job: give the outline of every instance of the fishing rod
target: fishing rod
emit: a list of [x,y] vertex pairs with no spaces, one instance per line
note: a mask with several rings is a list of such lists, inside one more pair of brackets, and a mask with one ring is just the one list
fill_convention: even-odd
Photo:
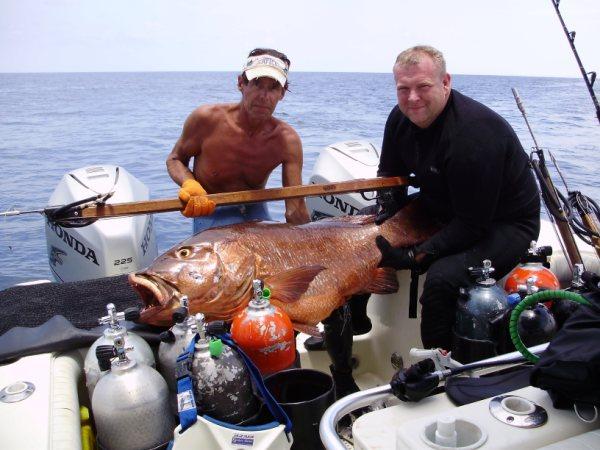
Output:
[[518,107],[525,121],[534,143],[534,150],[530,156],[530,162],[539,183],[544,203],[558,239],[571,271],[573,271],[575,264],[583,264],[582,258],[574,238],[573,232],[570,227],[567,215],[559,198],[559,194],[553,183],[547,168],[543,150],[539,147],[528,120],[523,104],[516,88],[512,88],[512,92]]
[[[113,193],[105,194],[100,194],[65,205],[24,211],[12,210],[0,212],[0,217],[7,217],[35,213],[45,214],[49,220],[68,227],[76,227],[85,226],[100,218],[110,218],[162,212],[180,211],[185,205],[178,199],[166,199],[110,204],[106,202]],[[242,204],[316,196],[321,196],[352,192],[364,192],[410,185],[411,181],[409,177],[380,177],[368,179],[358,179],[346,181],[275,188],[208,194],[207,198],[215,202],[219,206]]]
[[551,0],[570,45],[575,57],[589,92],[596,110],[596,115],[600,124],[600,106],[595,94],[593,87],[596,77],[596,72],[594,71],[586,72],[574,44],[576,33],[575,31],[569,31],[565,24],[559,9],[560,0]]
[[[557,193],[563,204],[567,218],[572,229],[579,238],[586,243],[594,248],[600,259],[600,230],[598,226],[600,222],[600,208],[594,200],[584,195],[578,191],[571,191],[568,186],[559,166],[552,153],[553,152],[549,152],[552,161],[563,183],[568,194],[568,198],[565,198],[558,190]],[[575,210],[579,216],[575,215]]]

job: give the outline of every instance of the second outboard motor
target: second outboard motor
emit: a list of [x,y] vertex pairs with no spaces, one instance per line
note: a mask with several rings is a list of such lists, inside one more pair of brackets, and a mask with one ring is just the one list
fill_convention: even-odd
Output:
[[[380,150],[368,141],[346,141],[332,144],[322,149],[313,167],[313,173],[309,179],[309,184],[317,184],[364,178],[372,178],[377,176],[377,169],[379,164]],[[375,203],[375,193],[347,193],[345,194],[333,194],[306,198],[306,204],[313,221],[325,217],[356,214],[360,209]]]
[[494,270],[490,260],[483,260],[483,267],[469,268],[469,273],[475,280],[475,284],[468,288],[461,288],[457,306],[456,320],[454,330],[454,343],[452,357],[462,363],[466,363],[498,355],[497,328],[502,326],[503,318],[509,309],[506,292],[496,285],[496,280],[490,276]]

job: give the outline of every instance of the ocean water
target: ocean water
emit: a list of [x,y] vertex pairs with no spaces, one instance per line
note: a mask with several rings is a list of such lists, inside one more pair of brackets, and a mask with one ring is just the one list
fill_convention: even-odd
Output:
[[[77,73],[55,74],[0,74],[0,165],[2,172],[0,183],[0,212],[12,209],[26,210],[43,207],[62,176],[70,170],[89,165],[113,164],[122,166],[149,187],[152,199],[175,198],[178,189],[166,173],[165,159],[179,135],[185,118],[197,106],[204,103],[237,102],[236,73]],[[511,93],[511,87],[517,88],[523,100],[538,143],[543,148],[552,152],[571,190],[578,190],[600,202],[599,163],[600,130],[589,95],[581,79],[545,78],[455,75],[453,79],[453,87],[491,107],[507,119],[515,129],[526,150],[534,145]],[[396,101],[392,74],[342,73],[292,73],[289,92],[278,106],[276,116],[290,123],[302,138],[304,150],[303,180],[307,182],[320,149],[330,144],[349,139],[364,139],[380,146],[386,117]],[[0,289],[28,280],[52,277],[48,266],[42,215],[35,214],[0,218]],[[160,253],[187,237],[191,231],[191,221],[175,212],[155,215],[155,227]],[[283,201],[269,204],[272,216],[283,221]],[[281,186],[281,171],[276,169],[269,180],[268,187]]]

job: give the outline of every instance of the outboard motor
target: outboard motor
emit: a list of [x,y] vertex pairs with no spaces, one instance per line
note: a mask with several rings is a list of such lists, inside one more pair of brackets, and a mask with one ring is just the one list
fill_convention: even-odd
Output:
[[207,337],[204,324],[204,318],[203,314],[196,314],[196,323],[192,326],[198,333],[198,339],[195,344],[193,358],[191,364],[191,374],[195,398],[199,414],[205,414],[215,419],[231,424],[240,424],[256,415],[260,406],[253,392],[252,382],[244,361],[232,348],[218,340],[213,340]]
[[110,370],[98,382],[92,398],[92,408],[96,425],[98,442],[102,450],[141,450],[158,448],[166,444],[171,439],[176,420],[169,412],[167,384],[157,371],[144,364],[140,364],[125,355],[131,348],[126,348],[123,336],[113,336],[113,345],[99,345],[95,350],[100,370],[105,371]]
[[[136,216],[113,218],[109,220],[99,220],[83,226],[59,224],[46,219],[45,233],[50,268],[58,282],[77,281],[119,275],[137,271],[149,265],[158,255],[152,215],[136,215]],[[48,206],[64,205],[105,194],[107,204],[149,200],[149,191],[147,187],[121,167],[109,165],[86,167],[74,170],[64,175],[49,199]]]
[[[366,141],[347,141],[333,144],[328,146],[321,151],[314,165],[313,173],[309,179],[309,184],[319,184],[363,178],[376,178],[379,163],[380,151],[372,144]],[[344,215],[354,215],[361,209],[375,203],[375,193],[348,193],[344,194],[326,195],[306,198],[306,203],[311,215],[312,221],[320,218]]]
[[490,260],[483,260],[483,267],[468,268],[470,275],[475,280],[474,285],[468,288],[461,288],[457,306],[456,319],[454,330],[454,342],[452,356],[455,360],[466,363],[495,356],[499,353],[497,340],[499,335],[498,329],[502,327],[505,316],[509,309],[506,293],[496,284],[496,280],[490,276],[494,270]]
[[232,338],[249,357],[259,369],[263,376],[271,374],[293,366],[296,356],[294,331],[291,321],[285,312],[269,302],[270,292],[268,288],[264,288],[261,280],[253,280],[254,297],[247,307],[234,318],[231,327]]
[[116,337],[123,338],[125,347],[133,347],[130,358],[142,364],[155,367],[155,359],[152,350],[147,342],[142,338],[133,333],[127,331],[125,327],[121,325],[120,321],[129,320],[137,320],[139,317],[139,311],[135,308],[129,308],[123,312],[116,312],[115,304],[109,303],[107,306],[108,315],[98,319],[99,324],[104,325],[108,325],[104,331],[102,336],[93,343],[87,352],[84,363],[85,382],[88,390],[90,400],[93,395],[94,389],[98,381],[103,374],[98,364],[98,360],[96,356],[96,348],[101,345],[107,345],[112,346]]

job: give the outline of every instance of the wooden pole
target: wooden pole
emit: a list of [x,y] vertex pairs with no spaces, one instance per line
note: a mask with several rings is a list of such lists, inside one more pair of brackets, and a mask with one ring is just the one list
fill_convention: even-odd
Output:
[[[381,177],[383,178],[359,179],[321,184],[313,184],[274,188],[210,194],[206,195],[219,206],[251,203],[305,197],[354,192],[362,192],[409,185],[409,177]],[[177,211],[183,208],[181,201],[177,199],[164,199],[115,204],[107,204],[85,207],[70,218],[104,218],[154,213]]]

